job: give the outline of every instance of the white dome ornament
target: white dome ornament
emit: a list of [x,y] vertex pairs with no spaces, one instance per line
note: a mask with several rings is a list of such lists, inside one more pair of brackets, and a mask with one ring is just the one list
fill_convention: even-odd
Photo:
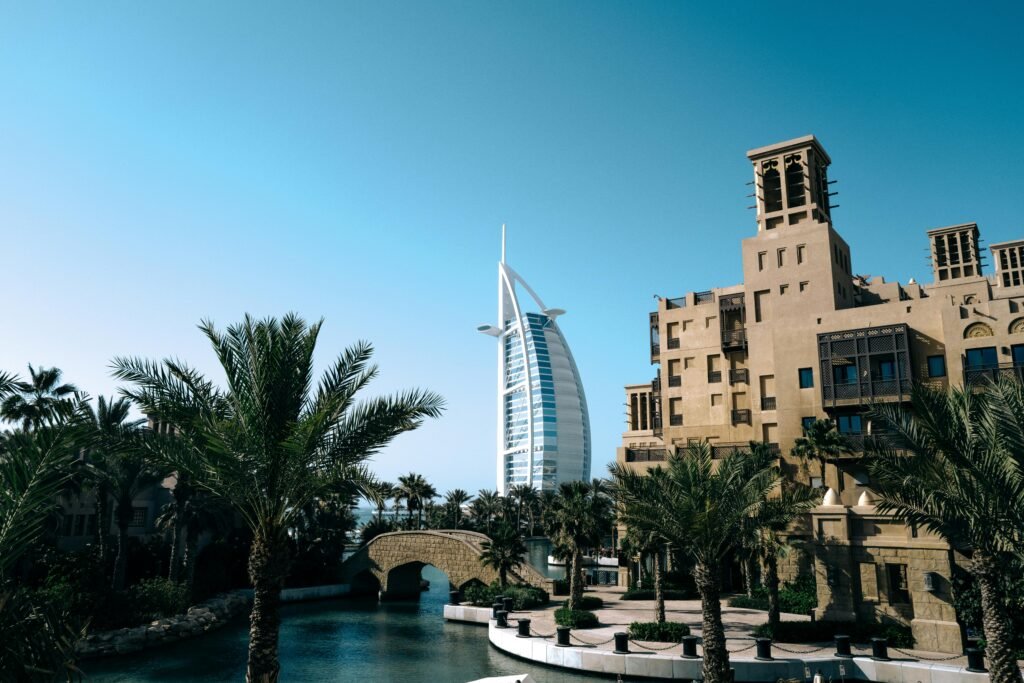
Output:
[[865,489],[861,494],[858,500],[857,507],[875,507],[876,498],[873,492],[869,489]]
[[826,492],[822,504],[824,506],[837,506],[841,505],[839,497],[835,490],[830,487]]

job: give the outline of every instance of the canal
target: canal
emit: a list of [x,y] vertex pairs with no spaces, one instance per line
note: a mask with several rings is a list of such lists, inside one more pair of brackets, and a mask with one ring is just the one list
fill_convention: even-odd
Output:
[[[508,657],[489,646],[485,627],[445,622],[442,615],[449,588],[446,574],[428,565],[421,573],[431,586],[417,601],[380,603],[373,599],[343,600],[288,605],[283,608],[280,644],[282,681],[382,681],[461,683],[483,677],[529,673],[540,683],[575,683],[593,678],[542,667]],[[206,635],[138,653],[81,663],[89,683],[147,683],[244,681],[248,632],[245,618]],[[530,560],[546,566],[546,548],[531,548]],[[559,575],[553,566],[548,574]]]

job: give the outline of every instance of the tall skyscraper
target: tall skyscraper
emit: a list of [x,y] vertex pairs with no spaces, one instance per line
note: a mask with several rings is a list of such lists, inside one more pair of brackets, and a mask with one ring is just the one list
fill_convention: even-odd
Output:
[[[497,490],[503,496],[513,485],[528,484],[540,490],[554,490],[562,482],[589,479],[591,464],[590,426],[585,394],[575,362],[556,320],[565,310],[546,307],[538,295],[505,261],[505,226],[502,230],[502,254],[498,269],[498,326],[482,325],[477,330],[498,339],[497,418]],[[526,311],[517,294],[517,285],[522,288],[537,307],[537,311]]]

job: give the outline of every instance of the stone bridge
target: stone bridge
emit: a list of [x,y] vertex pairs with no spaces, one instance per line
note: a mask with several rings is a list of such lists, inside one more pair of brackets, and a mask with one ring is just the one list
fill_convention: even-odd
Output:
[[[342,581],[351,584],[353,594],[377,594],[383,599],[415,596],[420,593],[420,571],[424,565],[431,565],[446,573],[451,585],[461,589],[474,582],[489,584],[499,579],[496,570],[481,563],[482,543],[489,538],[483,534],[461,530],[393,531],[378,536],[346,560],[342,566]],[[527,583],[550,591],[550,581],[534,568],[525,563],[515,572],[510,573],[509,580],[518,583]]]

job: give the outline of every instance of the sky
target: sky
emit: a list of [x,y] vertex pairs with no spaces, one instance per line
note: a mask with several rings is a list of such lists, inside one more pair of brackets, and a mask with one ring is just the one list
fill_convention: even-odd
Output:
[[474,331],[478,324],[495,322],[501,223],[508,223],[508,260],[550,306],[568,310],[559,321],[582,375],[591,414],[594,475],[604,475],[624,429],[624,384],[651,380],[646,322],[657,295],[673,296],[741,281],[740,240],[757,232],[749,194],[749,149],[807,134],[815,134],[833,159],[834,225],[851,245],[854,272],[930,282],[925,229],[975,220],[987,244],[1024,237],[1020,213],[1024,149],[1024,6],[1020,3],[858,3],[482,1],[30,3],[0,2],[0,369],[25,373],[26,363],[61,367],[67,378],[94,396],[118,391],[109,365],[113,356],[178,357],[220,380],[213,353],[195,326],[203,318],[224,326],[251,314],[325,319],[317,354],[321,367],[359,338],[373,342],[381,373],[370,394],[424,386],[445,396],[445,416],[401,437],[371,463],[379,477],[419,471],[440,490],[495,488],[495,340]]

